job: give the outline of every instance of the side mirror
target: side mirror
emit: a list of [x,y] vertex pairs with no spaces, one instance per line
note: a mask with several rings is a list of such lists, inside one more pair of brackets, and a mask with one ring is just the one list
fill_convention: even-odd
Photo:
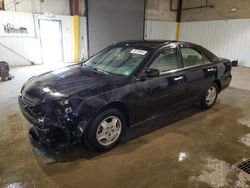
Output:
[[149,68],[148,70],[147,68],[143,75],[145,77],[157,77],[161,74],[160,73],[158,69]]

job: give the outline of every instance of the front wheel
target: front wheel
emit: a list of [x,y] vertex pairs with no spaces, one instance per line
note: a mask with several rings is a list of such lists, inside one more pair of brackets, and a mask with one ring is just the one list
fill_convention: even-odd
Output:
[[124,128],[126,123],[124,115],[117,109],[109,109],[99,114],[86,129],[86,133],[84,136],[84,141],[87,146],[97,151],[104,151],[112,148],[119,142]]
[[218,88],[216,84],[214,83],[212,83],[210,87],[207,89],[206,93],[203,98],[201,102],[201,107],[204,109],[208,109],[212,107],[216,101],[218,94]]

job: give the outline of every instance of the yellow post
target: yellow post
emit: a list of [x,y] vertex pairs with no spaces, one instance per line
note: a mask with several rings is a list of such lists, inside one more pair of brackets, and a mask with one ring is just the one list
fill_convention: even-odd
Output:
[[73,16],[74,22],[74,62],[77,63],[79,62],[79,17],[80,16],[77,15]]
[[180,29],[180,22],[176,22],[176,41],[180,40],[179,39]]

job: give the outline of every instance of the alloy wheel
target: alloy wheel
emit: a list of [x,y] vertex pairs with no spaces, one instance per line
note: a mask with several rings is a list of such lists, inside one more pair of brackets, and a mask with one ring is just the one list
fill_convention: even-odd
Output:
[[107,146],[113,144],[119,137],[121,133],[122,129],[122,125],[121,121],[118,117],[114,116],[110,116],[106,118],[99,124],[99,125],[97,129],[96,136],[98,142],[102,145]]
[[217,90],[215,86],[211,86],[207,91],[206,97],[206,101],[207,105],[212,105],[214,102],[216,98],[217,92]]

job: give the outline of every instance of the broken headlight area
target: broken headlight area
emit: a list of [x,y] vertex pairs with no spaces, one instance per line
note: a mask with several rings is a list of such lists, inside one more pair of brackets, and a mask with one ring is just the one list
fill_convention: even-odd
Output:
[[54,103],[55,108],[55,112],[57,115],[57,117],[59,117],[64,121],[68,122],[72,122],[77,123],[80,112],[81,114],[82,104],[82,100],[78,100],[78,98],[71,98],[73,99],[68,99],[58,100],[55,105]]
[[63,100],[51,101],[47,100],[37,104],[33,105],[31,103],[27,103],[24,99],[20,97],[19,100],[19,105],[22,112],[25,117],[33,126],[30,130],[30,136],[32,141],[35,141],[44,146],[49,147],[56,147],[64,145],[68,146],[71,143],[75,142],[75,127],[78,123],[77,120],[73,114],[69,102]]
[[73,97],[70,98],[65,100],[58,101],[60,105],[61,103],[62,107],[63,105],[64,111],[67,115],[71,115],[71,117],[79,117],[79,116],[81,113],[83,108],[82,108],[84,101],[82,98],[73,96]]
[[72,123],[77,119],[77,115],[76,110],[79,105],[79,103],[75,104],[74,102],[74,107],[72,104],[70,100],[66,98],[61,98],[63,99],[51,100],[45,99],[40,105],[36,107],[38,110],[39,111],[40,109],[40,115],[43,114],[43,116],[63,124]]

